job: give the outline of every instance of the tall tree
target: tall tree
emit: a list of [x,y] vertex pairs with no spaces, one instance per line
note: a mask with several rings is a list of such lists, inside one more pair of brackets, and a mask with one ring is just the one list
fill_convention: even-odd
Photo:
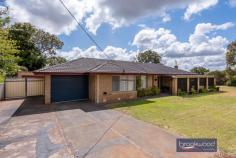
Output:
[[8,11],[7,7],[5,10],[1,10],[0,13],[0,78],[5,78],[1,76],[11,76],[15,74],[18,71],[19,67],[17,63],[18,58],[16,57],[19,51],[17,50],[16,41],[12,40],[9,39],[9,31],[7,27],[10,21],[10,19],[7,15],[7,9]]
[[8,23],[9,25],[10,19],[10,18],[8,15],[7,17],[8,9],[7,7],[1,9],[0,7],[0,28],[2,28],[6,26]]
[[65,63],[67,61],[64,57],[56,56],[52,56],[48,58],[47,59],[47,65],[50,66],[54,65],[59,64]]
[[191,72],[196,73],[202,75],[203,75],[209,72],[209,69],[207,69],[203,67],[193,67],[195,68],[191,69]]
[[9,33],[7,29],[4,29],[0,28],[0,75],[3,76],[11,76],[15,74],[18,71],[19,67],[17,63],[18,58],[16,57],[19,51],[17,50],[16,43],[14,40],[10,40],[8,39]]
[[207,74],[209,75],[213,75],[214,76],[216,80],[216,84],[219,85],[225,85],[227,80],[226,76],[226,72],[223,70],[224,71],[214,70],[216,71],[212,71]]
[[29,68],[27,69],[31,71],[41,68],[46,65],[47,61],[45,60],[52,55],[55,55],[57,49],[61,49],[64,43],[60,41],[58,37],[42,30],[36,28],[30,24],[28,23],[16,23],[10,27],[10,38],[17,41],[17,45],[20,51],[19,54],[20,59],[18,63],[21,67],[22,66]]
[[235,41],[231,43],[230,43],[227,48],[226,57],[227,68],[226,69],[227,85],[232,86],[236,86],[236,41]]
[[152,50],[148,50],[142,53],[139,53],[137,57],[138,62],[145,63],[160,63],[161,57],[158,53]]
[[233,41],[235,42],[230,43],[227,48],[226,57],[226,59],[227,67],[231,67],[232,68],[236,66],[236,41]]

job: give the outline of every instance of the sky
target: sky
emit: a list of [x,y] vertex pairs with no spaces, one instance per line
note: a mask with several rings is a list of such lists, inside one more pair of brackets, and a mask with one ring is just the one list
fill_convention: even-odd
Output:
[[10,8],[9,12],[12,22],[29,22],[41,29],[57,35],[64,43],[63,49],[58,50],[58,55],[62,56],[70,60],[82,57],[109,58],[120,60],[134,60],[138,53],[146,50],[151,49],[159,53],[162,57],[161,62],[169,66],[174,66],[176,61],[181,69],[189,70],[194,67],[198,66],[202,66],[212,70],[223,70],[225,67],[225,54],[228,44],[236,39],[236,0],[140,0],[63,0],[65,4],[81,24],[96,41],[102,47],[103,51],[101,51],[94,45],[80,28],[74,19],[68,13],[59,0],[8,0],[0,4]]

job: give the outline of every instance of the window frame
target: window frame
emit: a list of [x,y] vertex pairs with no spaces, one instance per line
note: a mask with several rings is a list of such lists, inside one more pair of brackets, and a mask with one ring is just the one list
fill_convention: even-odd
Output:
[[[112,92],[129,92],[136,91],[136,76],[132,75],[113,75],[112,77]],[[119,77],[119,81],[118,85],[119,83],[118,87],[119,86],[118,90],[114,90],[115,85],[114,84],[114,80],[113,80],[115,77]],[[133,88],[129,89],[129,85],[130,87],[129,83],[132,82],[133,82]]]
[[[148,87],[148,76],[146,75],[142,75],[140,76],[141,82],[141,89],[144,89]],[[144,81],[145,84],[145,88],[143,85],[143,79],[142,81],[143,76],[145,79],[145,83]]]

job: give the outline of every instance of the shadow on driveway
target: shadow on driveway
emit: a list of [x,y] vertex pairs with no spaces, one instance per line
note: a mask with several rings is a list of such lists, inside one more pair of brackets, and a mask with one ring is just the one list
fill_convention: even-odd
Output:
[[[14,114],[13,117],[36,114],[47,113],[59,111],[71,110],[75,109],[79,109],[84,111],[85,112],[90,112],[104,110],[117,108],[123,106],[136,106],[144,104],[153,103],[154,101],[149,100],[146,98],[135,100],[127,101],[119,103],[109,104],[98,104],[87,101],[79,101],[67,102],[55,103],[47,105],[44,104],[44,98],[42,97],[27,97],[22,103],[18,109]],[[132,104],[127,104],[125,103],[130,103],[128,102],[132,102]]]

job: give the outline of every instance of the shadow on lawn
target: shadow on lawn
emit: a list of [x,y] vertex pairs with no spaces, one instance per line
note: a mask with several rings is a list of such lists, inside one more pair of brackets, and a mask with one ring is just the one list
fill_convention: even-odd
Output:
[[46,105],[44,103],[44,98],[42,97],[27,97],[14,114],[13,117],[21,116],[25,115],[29,115],[47,113],[59,111],[72,110],[74,110],[79,109],[85,111],[83,112],[88,112],[104,110],[122,107],[134,106],[138,106],[144,104],[152,103],[155,101],[149,100],[151,98],[146,98],[134,100],[127,101],[111,104],[98,104],[87,101],[81,101],[67,102],[57,103]]

